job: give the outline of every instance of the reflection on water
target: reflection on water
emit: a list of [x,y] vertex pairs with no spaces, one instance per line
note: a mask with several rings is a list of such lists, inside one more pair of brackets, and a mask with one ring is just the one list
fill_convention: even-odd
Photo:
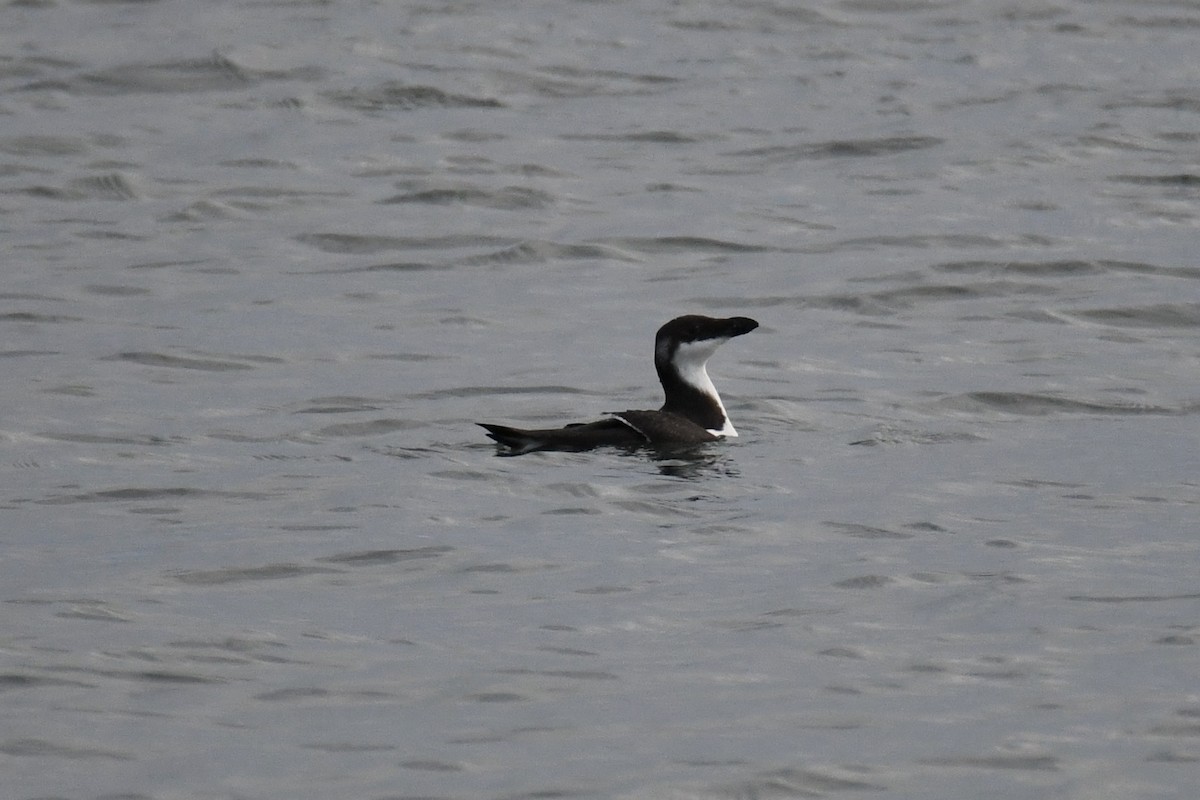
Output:
[[691,480],[725,477],[735,478],[741,476],[734,459],[727,454],[715,451],[719,445],[701,445],[685,449],[677,448],[658,448],[653,457],[660,474],[666,477],[681,478]]

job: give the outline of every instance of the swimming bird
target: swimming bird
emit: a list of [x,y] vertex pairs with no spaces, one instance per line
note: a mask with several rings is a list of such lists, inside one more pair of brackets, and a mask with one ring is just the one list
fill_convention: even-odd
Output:
[[582,451],[605,445],[628,446],[671,446],[697,444],[738,436],[705,366],[718,347],[730,339],[754,331],[760,323],[747,317],[715,318],[698,315],[685,315],[673,319],[662,326],[656,333],[654,363],[665,394],[665,404],[658,410],[629,410],[615,413],[595,422],[570,424],[562,428],[529,430],[487,423],[476,423],[487,430],[487,435],[507,450],[504,455],[519,455],[539,450]]

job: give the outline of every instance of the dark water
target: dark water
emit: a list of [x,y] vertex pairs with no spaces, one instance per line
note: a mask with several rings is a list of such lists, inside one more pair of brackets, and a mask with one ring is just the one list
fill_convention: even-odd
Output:
[[[1200,7],[1190,2],[444,3],[7,2],[0,51],[0,760],[6,798],[771,798],[800,797],[1191,798],[1200,764],[1200,434],[1200,89],[1195,47]],[[612,452],[498,458],[473,421],[553,424],[659,402],[650,359],[654,329],[685,312],[754,316],[763,327],[723,348],[710,366],[741,436],[686,458]]]

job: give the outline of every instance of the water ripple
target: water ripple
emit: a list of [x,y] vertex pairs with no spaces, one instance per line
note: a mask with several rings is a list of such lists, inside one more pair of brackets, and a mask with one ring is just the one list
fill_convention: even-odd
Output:
[[1125,327],[1171,328],[1193,328],[1200,327],[1200,303],[1180,303],[1178,304],[1159,304],[1143,307],[1117,307],[1065,312],[1065,316],[1080,318],[1109,325]]
[[978,274],[1014,274],[1031,277],[1062,278],[1071,278],[1083,275],[1103,274],[1108,272],[1153,275],[1191,279],[1200,279],[1200,267],[1168,267],[1141,262],[1131,262],[1101,259],[1097,260],[1067,260],[1044,261],[985,260],[944,262],[934,265],[933,269],[940,272]]
[[336,106],[355,111],[374,112],[395,110],[407,111],[423,108],[501,108],[504,104],[493,98],[472,96],[447,92],[430,86],[412,85],[399,82],[387,82],[368,89],[355,89],[325,92],[323,97]]
[[320,436],[337,437],[350,437],[383,435],[399,430],[403,430],[420,427],[419,423],[408,420],[387,418],[361,422],[336,424],[317,429],[316,434]]
[[956,756],[922,759],[920,763],[936,766],[1035,771],[1057,771],[1060,763],[1058,757],[1020,754],[1001,754],[988,756]]
[[807,144],[772,146],[735,151],[725,154],[730,156],[756,158],[767,164],[784,163],[802,159],[827,158],[853,158],[885,156],[910,151],[935,147],[944,143],[942,138],[927,136],[903,136],[856,140],[835,140]]
[[325,567],[281,563],[257,567],[248,567],[207,570],[197,570],[176,572],[171,575],[178,582],[191,585],[211,586],[238,583],[285,579],[325,574],[339,574],[341,570]]
[[598,240],[604,243],[648,254],[675,253],[751,253],[772,252],[778,249],[774,247],[731,241],[699,236],[661,236],[657,237],[615,237]]
[[183,487],[164,487],[160,488],[127,488],[90,492],[68,495],[54,495],[36,502],[45,505],[76,503],[144,501],[167,499],[209,499],[224,500],[239,499],[260,500],[270,498],[270,494],[255,492],[242,492],[207,490]]
[[1130,595],[1126,596],[1114,595],[1109,596],[1099,595],[1071,595],[1067,597],[1068,600],[1098,603],[1137,603],[1154,602],[1189,601],[1200,599],[1200,593],[1184,593],[1169,595]]
[[0,742],[0,753],[10,756],[45,757],[60,759],[95,759],[125,761],[133,761],[136,757],[129,753],[92,746],[59,743],[41,739],[27,738],[25,739],[11,739]]
[[718,788],[714,791],[699,793],[698,797],[731,798],[746,798],[775,797],[786,798],[823,797],[834,792],[884,791],[889,787],[864,780],[859,776],[851,777],[838,775],[826,770],[788,768],[766,772],[737,784]]
[[130,178],[120,173],[110,173],[90,177],[73,179],[62,187],[39,184],[17,189],[6,190],[6,193],[18,193],[37,198],[61,201],[112,200],[120,201],[138,199],[141,195]]
[[464,258],[457,263],[464,266],[515,264],[537,264],[555,260],[589,259],[622,261],[632,263],[638,263],[642,260],[635,255],[608,244],[564,244],[543,240],[525,240],[510,246],[491,252]]
[[252,365],[227,360],[191,358],[144,351],[121,352],[105,359],[131,362],[148,366],[173,368],[215,372],[219,372],[254,369]]
[[477,187],[435,188],[409,192],[393,196],[379,202],[386,204],[396,204],[419,203],[437,205],[448,205],[452,204],[482,207],[504,210],[522,210],[543,208],[552,205],[555,201],[554,196],[544,191],[516,186],[508,186],[494,190],[482,189]]
[[954,411],[976,411],[989,410],[1012,414],[1035,415],[1040,416],[1059,413],[1072,414],[1129,415],[1175,415],[1196,413],[1196,406],[1169,407],[1157,405],[1077,400],[1049,394],[993,391],[979,391],[945,397],[937,403],[941,406]]
[[402,237],[329,233],[305,233],[295,237],[296,241],[313,247],[323,252],[338,254],[369,254],[391,250],[422,249],[447,249],[451,248],[511,245],[515,242],[510,238],[494,236],[468,234],[427,237]]
[[214,53],[211,58],[160,63],[131,63],[83,75],[79,80],[68,83],[67,90],[85,94],[122,94],[138,92],[160,93],[223,91],[241,89],[254,83],[261,77],[243,68],[229,58]]
[[433,545],[418,548],[360,551],[343,553],[316,559],[318,561],[326,563],[344,564],[348,566],[373,566],[421,559],[436,558],[455,551],[454,547]]
[[48,135],[28,135],[26,136],[0,137],[0,153],[18,157],[63,156],[86,154],[90,149],[89,144],[83,138]]

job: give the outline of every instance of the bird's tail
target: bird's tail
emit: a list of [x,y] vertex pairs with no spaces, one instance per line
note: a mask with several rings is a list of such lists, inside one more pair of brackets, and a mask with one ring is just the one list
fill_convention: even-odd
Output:
[[476,423],[486,430],[489,437],[498,443],[511,449],[508,455],[520,455],[537,450],[545,446],[545,441],[537,435],[537,432],[520,429],[507,426],[483,423]]

